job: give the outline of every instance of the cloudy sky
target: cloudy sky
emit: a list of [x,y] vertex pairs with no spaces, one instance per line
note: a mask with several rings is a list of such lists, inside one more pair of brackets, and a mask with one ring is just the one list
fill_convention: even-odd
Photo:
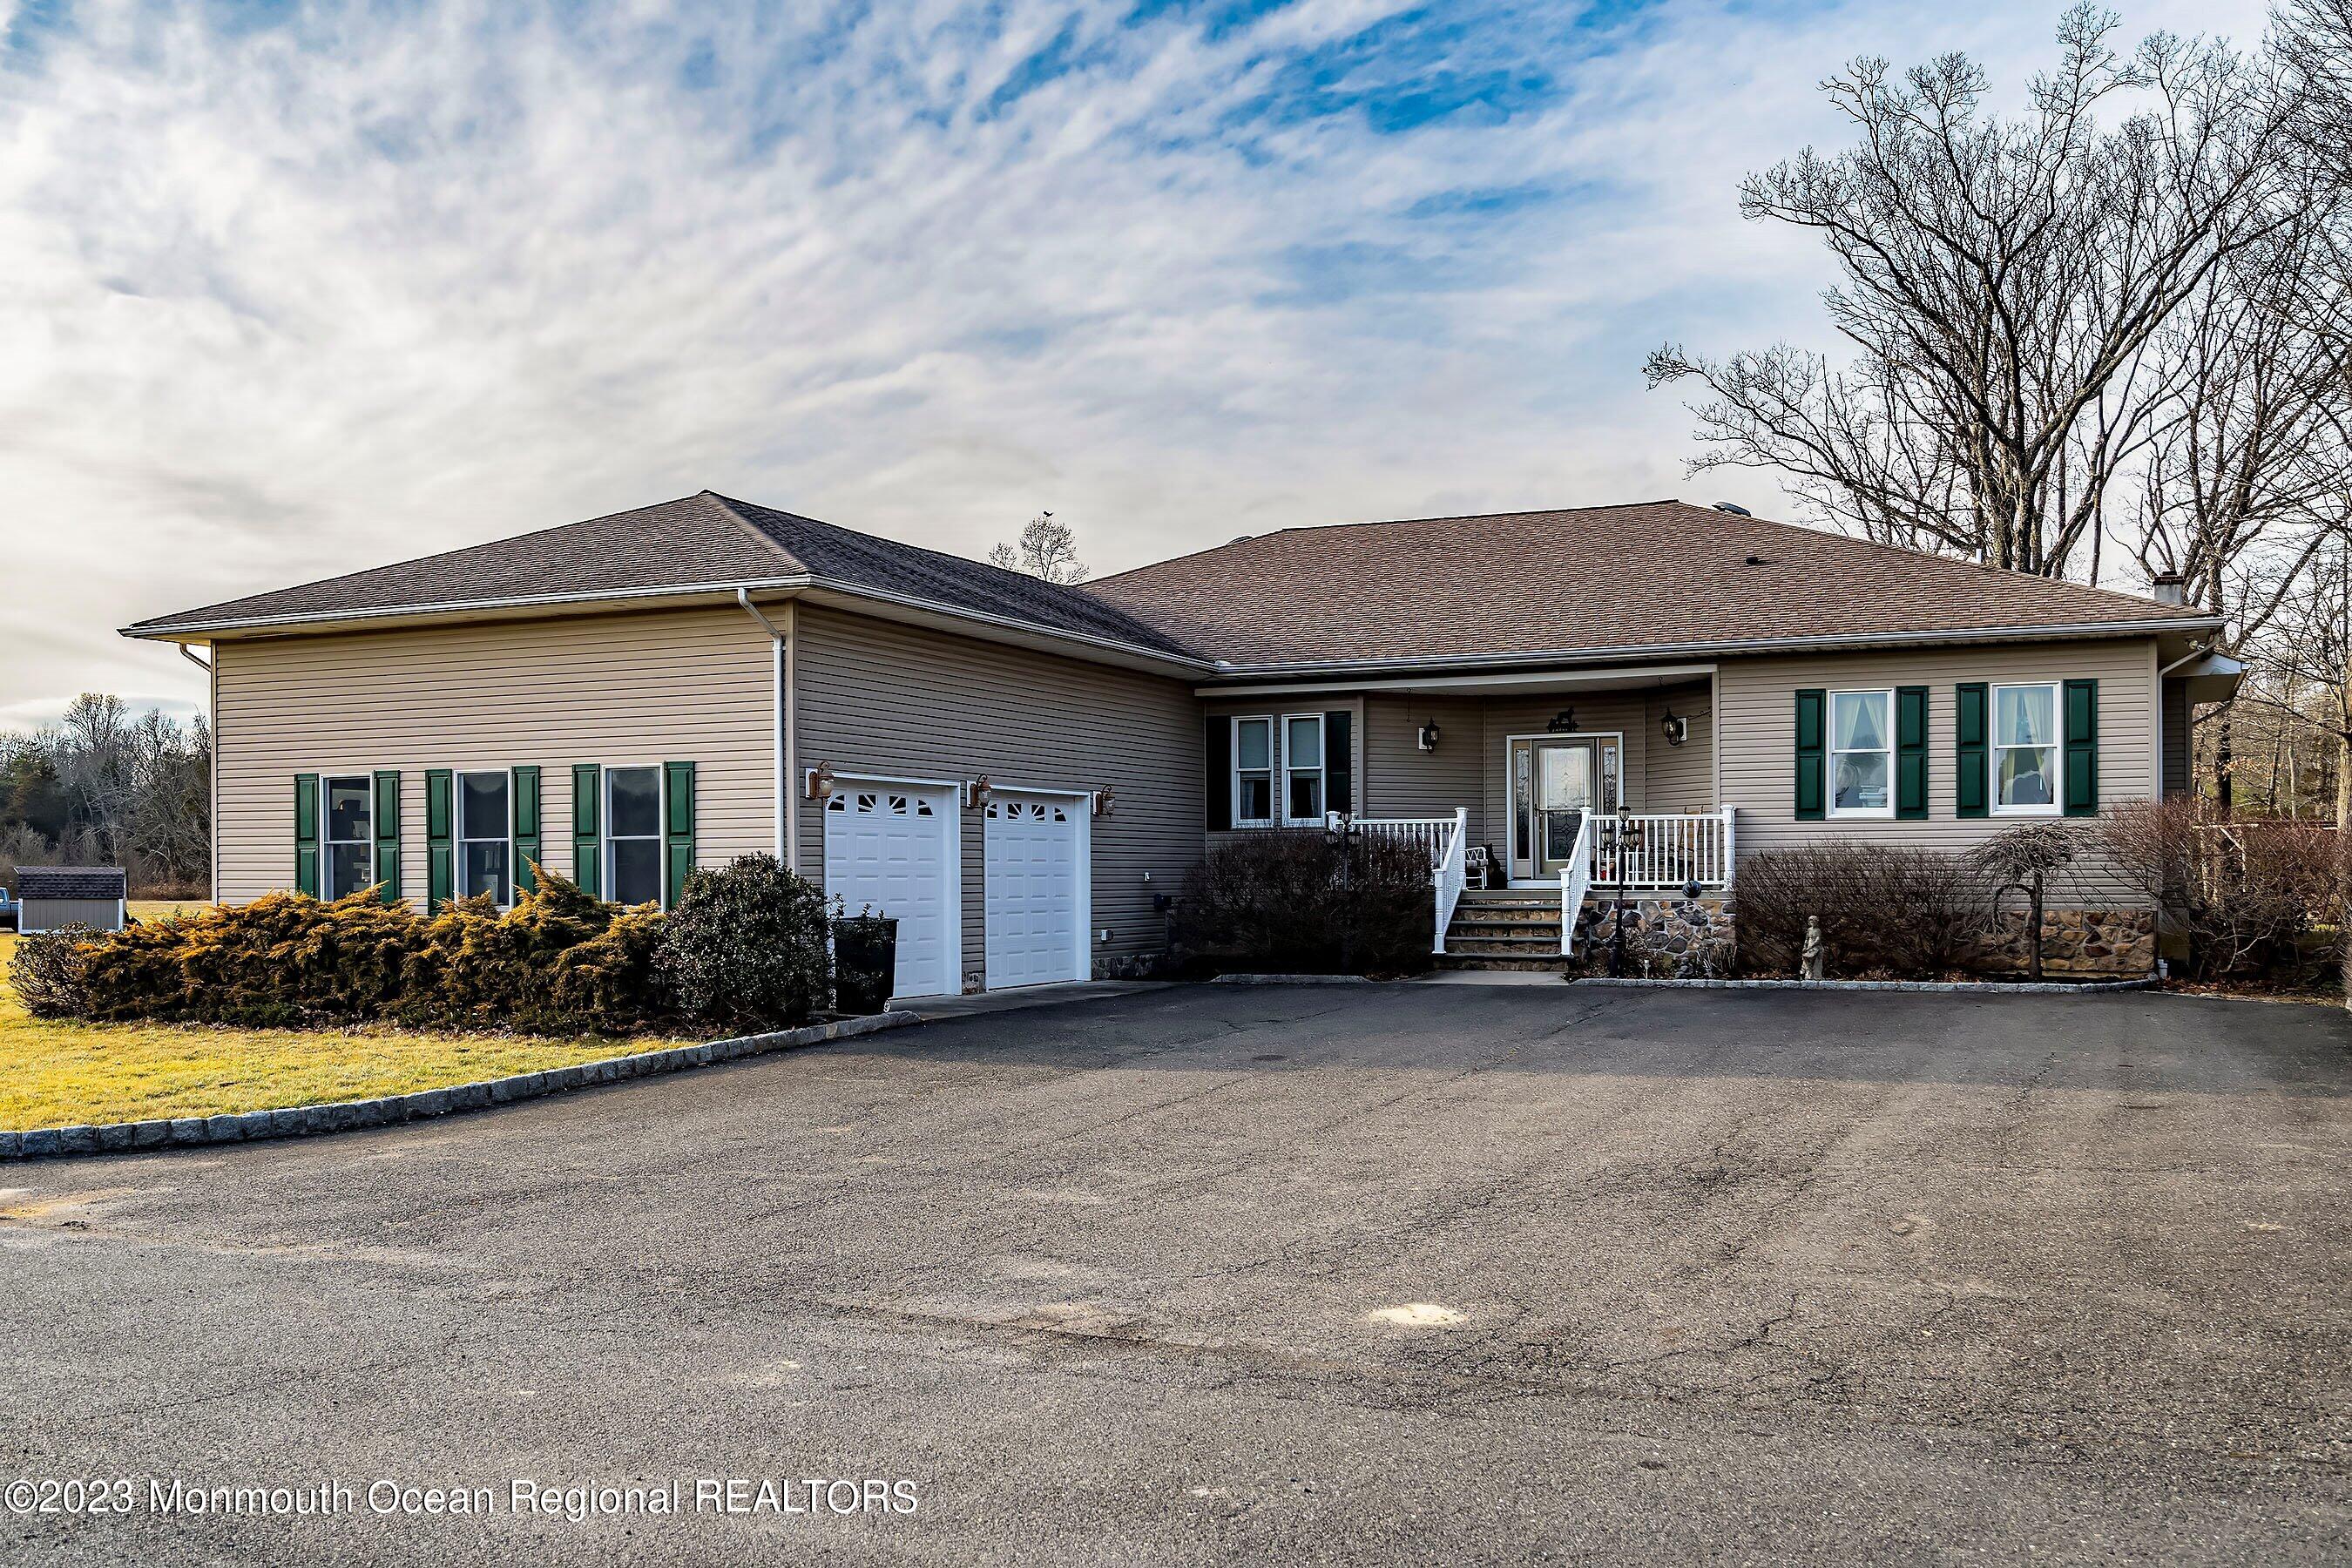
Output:
[[[1642,355],[1667,338],[1711,352],[1820,336],[1818,250],[1737,218],[1738,174],[1838,132],[1814,85],[1850,55],[1971,51],[2011,87],[2048,57],[2056,5],[1673,3],[1301,0],[1286,5],[555,5],[521,0],[273,5],[0,0],[0,723],[37,721],[90,688],[185,711],[202,678],[171,651],[113,636],[130,619],[710,488],[896,537],[977,555],[1042,508],[1076,525],[1087,560],[1105,572],[1280,525],[1681,495],[1788,510],[1760,477],[1683,475],[1689,426],[1675,393],[1642,390]],[[2256,34],[2258,5],[2125,4],[2126,28]]]

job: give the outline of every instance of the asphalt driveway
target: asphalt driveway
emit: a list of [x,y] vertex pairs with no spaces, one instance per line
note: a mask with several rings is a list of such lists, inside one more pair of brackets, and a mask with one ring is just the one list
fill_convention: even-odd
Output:
[[[0,1168],[0,1478],[135,1478],[125,1514],[0,1513],[0,1560],[1363,1562],[1841,1557],[2344,1561],[2352,1538],[2352,1026],[2335,1012],[2148,995],[2000,998],[1524,989],[1195,987],[984,1016],[454,1120],[287,1144]],[[150,1485],[350,1487],[350,1509],[331,1519],[159,1511]],[[514,1512],[515,1478],[543,1487],[681,1488],[686,1514]],[[417,1513],[429,1486],[494,1489],[493,1513]],[[805,1481],[906,1481],[912,1513]],[[744,1481],[747,1513],[697,1507],[696,1479]]]

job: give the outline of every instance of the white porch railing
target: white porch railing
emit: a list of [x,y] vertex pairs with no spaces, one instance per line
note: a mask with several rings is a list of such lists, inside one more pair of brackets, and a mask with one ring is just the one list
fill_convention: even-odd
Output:
[[1431,857],[1434,894],[1434,930],[1433,952],[1445,952],[1445,934],[1466,882],[1467,831],[1467,807],[1461,807],[1449,817],[1407,818],[1353,818],[1353,826],[1359,832],[1423,847]]
[[1735,864],[1734,808],[1726,807],[1717,812],[1695,815],[1634,814],[1587,816],[1591,883],[1598,887],[1647,889],[1677,889],[1695,881],[1704,888],[1729,888]]
[[1562,955],[1572,955],[1578,922],[1591,879],[1591,845],[1594,819],[1588,816],[1581,823],[1570,856],[1561,871],[1560,949]]

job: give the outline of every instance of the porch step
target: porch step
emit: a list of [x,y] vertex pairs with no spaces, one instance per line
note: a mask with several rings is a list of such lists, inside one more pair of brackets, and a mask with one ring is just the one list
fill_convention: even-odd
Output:
[[1448,970],[1566,973],[1570,962],[1557,954],[1545,958],[1455,954],[1450,952],[1436,959],[1436,967]]
[[1455,931],[1468,931],[1474,928],[1520,931],[1529,928],[1549,928],[1556,930],[1561,921],[1558,907],[1548,908],[1507,910],[1499,909],[1458,910],[1448,930]]
[[1458,904],[1549,904],[1556,908],[1561,900],[1558,886],[1496,889],[1465,889],[1458,897]]
[[1464,956],[1560,958],[1559,935],[1556,930],[1549,933],[1533,936],[1481,936],[1450,932],[1447,941],[1447,954]]

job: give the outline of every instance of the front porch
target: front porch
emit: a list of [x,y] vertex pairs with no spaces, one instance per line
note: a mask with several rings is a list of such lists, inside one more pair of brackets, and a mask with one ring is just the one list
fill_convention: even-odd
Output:
[[[1733,808],[1671,814],[1619,812],[1608,816],[1581,807],[1537,805],[1515,829],[1530,838],[1523,852],[1506,859],[1471,843],[1469,808],[1458,807],[1454,818],[1352,818],[1353,830],[1415,845],[1431,854],[1434,887],[1433,952],[1488,960],[1544,960],[1574,955],[1578,940],[1577,917],[1590,899],[1620,896],[1638,902],[1670,898],[1721,898],[1731,887],[1736,852],[1736,814]],[[1540,876],[1508,875],[1516,859],[1517,870],[1535,866]]]
[[[1572,952],[1577,939],[1572,914],[1589,896],[1622,890],[1632,899],[1677,897],[1691,884],[1718,896],[1732,877],[1735,822],[1720,804],[1715,666],[1702,664],[1428,677],[1349,688],[1332,684],[1203,691],[1213,721],[1229,728],[1234,771],[1229,821],[1211,834],[1323,821],[1327,805],[1349,816],[1357,830],[1412,843],[1429,853],[1436,882],[1434,952],[1500,960],[1549,939],[1551,963]],[[1332,766],[1344,765],[1347,782],[1333,783]]]

